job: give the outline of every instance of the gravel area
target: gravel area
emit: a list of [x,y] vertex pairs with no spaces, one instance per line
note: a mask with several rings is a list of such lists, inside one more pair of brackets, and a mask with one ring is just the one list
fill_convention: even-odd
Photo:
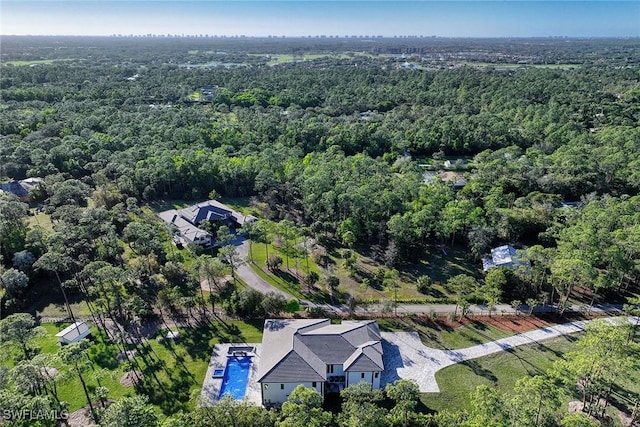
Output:
[[203,386],[201,392],[201,405],[209,405],[213,404],[218,400],[218,396],[222,382],[222,378],[213,378],[214,369],[225,369],[227,360],[227,354],[229,347],[240,347],[253,346],[255,355],[252,358],[251,369],[247,384],[247,390],[244,399],[257,405],[261,405],[261,392],[259,383],[257,383],[257,372],[261,348],[261,344],[249,343],[251,344],[241,343],[228,343],[226,344],[218,344],[214,346],[211,359],[203,382]]
[[[530,344],[564,335],[583,331],[587,323],[592,321],[578,321],[541,328],[495,341],[457,350],[439,350],[424,346],[416,332],[382,332],[385,370],[382,374],[381,381],[381,387],[398,379],[411,379],[417,382],[421,392],[440,392],[435,376],[436,372],[451,365],[513,348],[521,345]],[[629,317],[628,322],[633,323],[638,322],[637,318]],[[606,318],[607,321],[613,324],[618,318]]]

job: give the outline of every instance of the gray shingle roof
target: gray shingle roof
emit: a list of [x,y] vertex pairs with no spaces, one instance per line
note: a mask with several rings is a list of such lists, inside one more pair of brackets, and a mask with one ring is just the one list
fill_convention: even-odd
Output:
[[257,219],[250,215],[243,215],[215,200],[210,200],[176,210],[174,209],[161,212],[158,214],[164,221],[177,227],[182,237],[188,242],[193,242],[201,238],[210,237],[209,233],[199,228],[199,224],[204,220],[215,221],[230,219],[239,225],[243,225],[245,221],[253,221]]
[[260,364],[258,368],[258,382],[305,382],[326,380],[326,364],[343,364],[345,370],[383,371],[381,338],[377,324],[373,321],[345,321],[338,325],[332,325],[328,319],[305,320],[279,319],[267,319],[265,323]]

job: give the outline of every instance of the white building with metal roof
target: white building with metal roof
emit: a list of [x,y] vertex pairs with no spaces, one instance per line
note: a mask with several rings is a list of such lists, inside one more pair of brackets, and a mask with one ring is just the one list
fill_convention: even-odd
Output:
[[77,342],[86,337],[90,335],[90,326],[86,323],[82,321],[77,321],[68,326],[64,329],[55,335],[57,336],[61,345],[71,344]]

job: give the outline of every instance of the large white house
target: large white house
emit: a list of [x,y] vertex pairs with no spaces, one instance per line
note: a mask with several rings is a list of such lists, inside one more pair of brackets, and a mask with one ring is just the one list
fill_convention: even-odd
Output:
[[337,393],[349,385],[364,382],[370,383],[374,389],[380,388],[380,379],[383,369],[383,353],[379,329],[376,321],[344,321],[340,324],[331,324],[330,319],[266,319],[264,327],[261,355],[258,368],[257,380],[260,384],[263,406],[278,406],[285,402],[293,389],[300,384],[316,390],[323,396],[328,393]]
[[206,231],[199,227],[200,223],[204,221],[218,221],[234,227],[242,226],[246,222],[256,221],[256,218],[250,215],[244,215],[215,200],[210,200],[180,209],[173,209],[161,212],[158,214],[163,221],[176,227],[179,239],[181,244],[187,244],[192,243],[207,247],[213,244],[213,237]]

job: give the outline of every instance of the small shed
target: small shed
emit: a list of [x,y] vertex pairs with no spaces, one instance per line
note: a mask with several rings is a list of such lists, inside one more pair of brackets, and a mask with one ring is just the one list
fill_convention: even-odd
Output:
[[86,337],[90,335],[91,331],[89,325],[82,321],[78,321],[73,323],[55,335],[57,336],[61,345],[71,344],[77,342]]

